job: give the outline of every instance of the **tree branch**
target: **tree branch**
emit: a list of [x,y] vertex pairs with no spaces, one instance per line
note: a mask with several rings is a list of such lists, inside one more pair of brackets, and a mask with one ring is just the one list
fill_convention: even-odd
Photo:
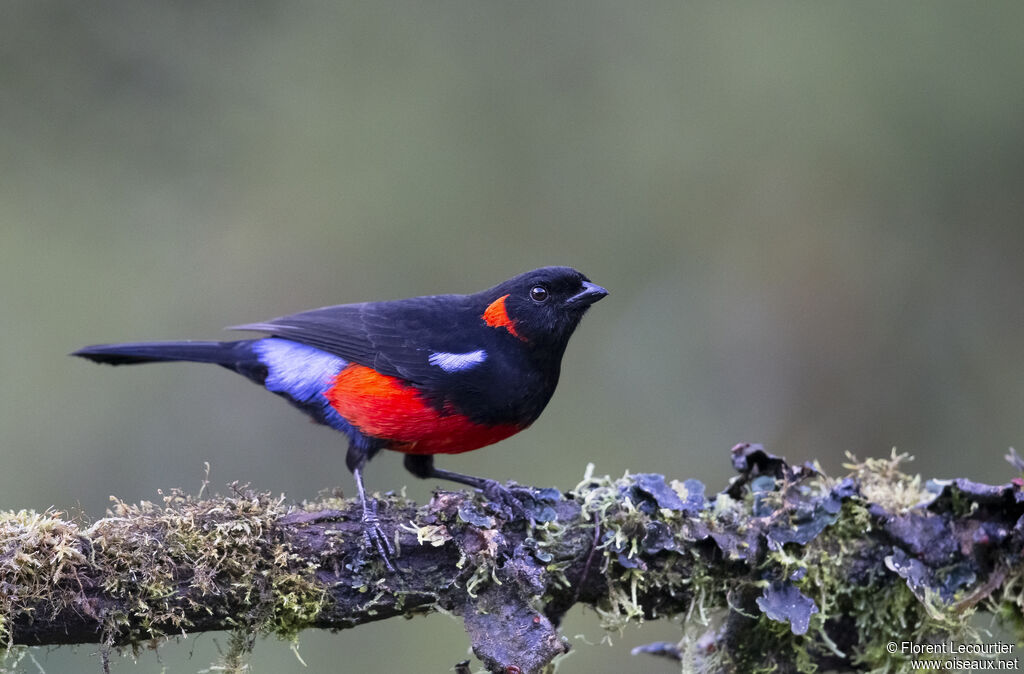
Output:
[[569,646],[557,631],[560,620],[576,602],[594,607],[610,630],[630,621],[685,615],[684,634],[679,644],[656,644],[642,651],[679,659],[701,672],[751,671],[754,665],[782,672],[808,671],[815,667],[855,671],[906,666],[906,655],[886,651],[888,642],[975,638],[967,619],[980,607],[1002,615],[1022,637],[1024,505],[1020,481],[996,488],[963,480],[925,485],[900,471],[901,457],[850,464],[850,475],[835,480],[808,466],[792,467],[757,446],[743,445],[732,450],[738,474],[727,489],[709,500],[698,481],[675,482],[654,474],[629,475],[618,480],[588,477],[569,495],[550,489],[513,488],[522,509],[464,492],[439,492],[423,507],[389,495],[379,504],[383,526],[399,547],[391,573],[362,544],[358,503],[334,498],[297,507],[236,486],[228,496],[200,499],[172,491],[161,505],[115,503],[110,516],[84,528],[53,513],[0,513],[0,635],[8,645],[95,643],[128,647],[180,633],[228,629],[240,634],[274,633],[290,639],[306,627],[347,628],[396,616],[442,611],[462,617],[475,653],[491,672],[541,672]]

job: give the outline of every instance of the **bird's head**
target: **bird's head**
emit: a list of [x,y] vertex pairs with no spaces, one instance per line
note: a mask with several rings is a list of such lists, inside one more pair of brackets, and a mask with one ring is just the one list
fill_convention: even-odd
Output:
[[481,294],[487,305],[480,318],[489,326],[504,330],[533,348],[549,350],[555,349],[559,358],[569,338],[590,306],[607,295],[608,291],[592,282],[577,270],[567,267],[545,267],[518,275]]

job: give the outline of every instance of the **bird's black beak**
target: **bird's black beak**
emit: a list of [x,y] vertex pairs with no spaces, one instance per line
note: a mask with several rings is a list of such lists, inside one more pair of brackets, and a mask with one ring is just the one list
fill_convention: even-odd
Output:
[[587,307],[603,298],[609,294],[606,289],[589,281],[584,281],[582,291],[565,300],[565,305],[576,307]]

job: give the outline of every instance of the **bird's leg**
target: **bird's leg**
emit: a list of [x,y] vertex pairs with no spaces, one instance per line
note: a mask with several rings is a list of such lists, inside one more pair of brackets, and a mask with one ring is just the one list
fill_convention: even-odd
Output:
[[526,510],[521,500],[515,496],[511,490],[496,480],[463,474],[435,467],[433,455],[406,454],[404,461],[405,468],[419,478],[428,479],[432,478],[446,480],[466,485],[481,491],[490,501],[500,503],[509,507],[515,515],[532,521],[532,518]]
[[395,553],[393,545],[381,527],[377,514],[377,501],[366,496],[362,475],[362,470],[366,462],[366,456],[350,447],[347,459],[356,483],[362,509],[361,521],[365,546],[375,548],[389,571],[395,570],[390,561],[390,555]]

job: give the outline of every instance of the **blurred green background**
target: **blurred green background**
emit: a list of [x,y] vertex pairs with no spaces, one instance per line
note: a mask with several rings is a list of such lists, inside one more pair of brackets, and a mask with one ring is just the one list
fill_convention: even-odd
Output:
[[[278,399],[220,368],[184,365],[109,370],[64,355],[97,342],[221,336],[220,327],[336,303],[480,289],[545,263],[575,265],[613,293],[586,318],[567,352],[560,391],[532,430],[489,449],[441,461],[443,467],[531,484],[573,487],[591,461],[599,474],[646,470],[701,479],[717,492],[730,476],[728,449],[738,441],[759,441],[794,461],[819,459],[827,472],[840,473],[844,452],[884,456],[895,446],[918,457],[912,467],[927,475],[1004,482],[1012,476],[1001,455],[1024,442],[1024,39],[1024,3],[788,3],[442,2],[420,3],[95,3],[11,1],[0,10],[0,509],[49,508],[102,516],[111,493],[127,500],[158,499],[158,488],[198,489],[208,460],[214,487],[236,479],[299,500],[338,484],[352,494],[341,435],[313,425]],[[444,672],[464,656],[467,643],[457,620],[436,616],[302,637],[303,669],[283,642],[261,641],[253,657],[253,672]],[[591,613],[575,611],[564,626],[578,648],[559,672],[674,671],[671,665],[628,657],[628,646],[678,635],[677,626],[652,624],[590,647],[602,636]],[[197,672],[215,661],[224,636],[203,635],[113,663],[122,672]],[[413,481],[387,453],[371,463],[367,485],[426,498],[434,484]],[[92,647],[34,652],[47,672],[100,670]]]

